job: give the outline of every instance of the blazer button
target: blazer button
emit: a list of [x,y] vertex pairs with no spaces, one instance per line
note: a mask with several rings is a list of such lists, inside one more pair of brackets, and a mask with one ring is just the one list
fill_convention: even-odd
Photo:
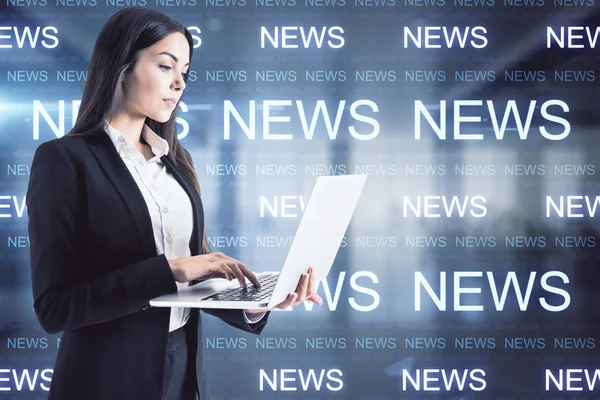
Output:
[[150,307],[149,303],[148,305],[145,305],[141,307],[141,310],[144,311],[149,309]]

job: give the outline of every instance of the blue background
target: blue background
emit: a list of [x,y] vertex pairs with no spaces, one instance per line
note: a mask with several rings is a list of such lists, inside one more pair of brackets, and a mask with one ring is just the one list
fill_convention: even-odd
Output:
[[[68,2],[3,0],[0,10],[0,397],[24,399],[45,398],[60,335],[47,335],[37,324],[32,305],[25,197],[32,154],[40,143],[65,134],[74,123],[95,38],[108,17],[126,5],[143,5],[165,12],[188,27],[197,40],[188,83],[178,114],[180,141],[192,154],[201,185],[211,247],[242,260],[258,273],[280,267],[316,174],[368,172],[369,179],[330,274],[317,290],[324,300],[323,307],[300,306],[291,311],[274,312],[260,339],[234,329],[207,314],[204,319],[205,343],[211,399],[404,399],[597,398],[600,382],[596,344],[598,330],[597,211],[588,208],[584,197],[571,199],[575,216],[561,215],[547,203],[568,196],[587,196],[593,208],[598,195],[598,55],[594,36],[599,23],[596,1],[467,1],[351,0],[255,2],[250,0],[155,2]],[[261,26],[270,33],[283,26],[298,27],[292,48],[277,47],[261,36]],[[318,47],[313,39],[307,47],[300,38],[300,29],[340,27]],[[500,296],[511,273],[524,294],[531,278],[529,296],[520,307],[514,286],[508,286],[504,306],[497,306],[493,294]],[[405,37],[406,28],[415,36],[419,27],[438,27],[429,43],[440,47],[426,48]],[[447,45],[441,27],[462,32],[480,27],[464,44]],[[439,297],[445,272],[446,308],[441,311],[420,281],[421,276]],[[454,371],[467,377],[464,387],[444,385],[441,373]],[[570,26],[580,36],[560,44],[548,34]],[[424,196],[436,196],[428,217],[411,211]],[[510,103],[519,111],[520,125],[511,112],[500,140],[495,134]],[[433,369],[428,386],[410,384],[423,369]],[[446,214],[441,196],[465,206],[463,216],[455,208]],[[27,28],[40,34],[35,42],[17,40]],[[233,115],[248,124],[253,111],[256,120],[253,137]],[[289,119],[268,124],[270,135],[265,134],[264,115]],[[434,130],[444,115],[446,136],[443,140]],[[455,297],[456,286],[481,290]],[[552,306],[568,305],[558,312],[541,306],[540,297]],[[564,378],[562,388],[547,377],[548,372]],[[482,311],[461,311],[459,306],[484,306]],[[472,118],[458,124],[462,137],[454,130],[459,116]],[[320,380],[300,381],[312,371]],[[554,101],[567,106],[550,105],[543,116],[544,103]],[[576,378],[567,385],[566,368]],[[305,133],[315,117],[313,135]],[[462,271],[476,275],[458,280]],[[269,212],[277,200],[279,213]]]

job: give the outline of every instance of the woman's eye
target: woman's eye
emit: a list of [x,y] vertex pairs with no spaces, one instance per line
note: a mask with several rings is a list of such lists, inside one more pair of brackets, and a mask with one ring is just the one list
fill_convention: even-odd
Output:
[[[172,67],[164,65],[159,65],[160,68],[165,70],[168,71],[172,69]],[[188,73],[182,73],[183,78],[184,78],[186,81],[188,77]]]

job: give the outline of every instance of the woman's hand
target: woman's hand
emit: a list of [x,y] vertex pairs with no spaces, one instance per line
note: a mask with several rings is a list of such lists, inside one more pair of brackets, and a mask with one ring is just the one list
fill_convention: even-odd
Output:
[[[175,280],[182,283],[197,279],[204,277],[213,278],[224,278],[229,280],[238,279],[241,287],[246,288],[245,278],[247,277],[254,286],[261,286],[255,274],[243,263],[224,254],[219,252],[176,259],[169,261]],[[322,299],[316,292],[314,282],[312,266],[307,273],[302,274],[295,292],[289,294],[287,298],[279,304],[273,307],[273,309],[286,309],[291,306],[297,306],[306,300],[311,301],[320,306],[322,305]],[[258,313],[270,310],[268,309],[262,309],[258,310],[245,310],[250,313]]]
[[247,277],[254,286],[261,286],[254,273],[243,263],[224,254],[219,252],[176,259],[169,261],[174,278],[178,282],[183,283],[204,277],[217,278],[224,278],[229,280],[238,279],[241,287],[246,288],[246,284],[245,277]]
[[[303,301],[307,300],[321,306],[323,302],[320,296],[316,292],[314,282],[313,270],[311,266],[307,273],[302,274],[295,292],[288,294],[287,299],[272,308],[275,309],[286,309],[291,306],[299,306]],[[253,310],[245,310],[250,313],[258,313],[271,310],[269,309],[257,309]]]

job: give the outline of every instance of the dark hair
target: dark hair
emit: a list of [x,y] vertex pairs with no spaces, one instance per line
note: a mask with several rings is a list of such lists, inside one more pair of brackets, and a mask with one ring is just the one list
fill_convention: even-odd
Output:
[[[135,67],[139,58],[139,52],[173,33],[180,32],[185,36],[189,44],[190,58],[190,66],[193,53],[193,40],[190,32],[182,24],[155,10],[142,7],[130,7],[118,11],[109,18],[101,30],[94,46],[77,118],[73,128],[67,135],[85,135],[103,127],[104,121],[109,120],[125,107],[124,86],[124,79]],[[147,117],[145,123],[157,134],[168,142],[169,152],[167,156],[179,170],[195,187],[200,195],[199,183],[190,154],[180,145],[176,133],[175,124],[176,112],[173,112],[169,120],[163,124]],[[210,252],[206,236],[205,223],[202,240],[202,249],[205,254]]]

